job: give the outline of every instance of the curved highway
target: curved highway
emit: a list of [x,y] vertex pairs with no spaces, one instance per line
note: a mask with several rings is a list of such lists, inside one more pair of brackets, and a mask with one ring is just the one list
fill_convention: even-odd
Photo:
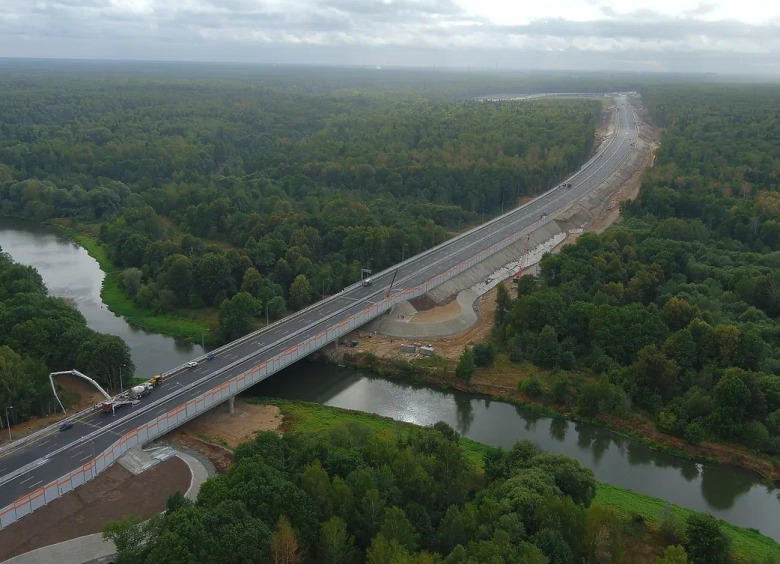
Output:
[[617,119],[612,137],[603,143],[598,153],[565,182],[573,184],[571,188],[560,186],[541,195],[530,202],[478,227],[374,276],[372,286],[353,285],[298,314],[281,320],[268,328],[223,350],[211,361],[201,360],[195,368],[181,370],[134,406],[120,407],[115,414],[90,413],[75,421],[73,427],[64,432],[52,431],[17,447],[6,448],[0,456],[0,508],[4,508],[21,497],[84,465],[126,433],[246,371],[264,361],[384,299],[396,267],[398,271],[392,293],[420,285],[533,223],[542,224],[552,220],[553,214],[601,184],[635,148],[636,128],[634,111],[624,96],[615,96]]

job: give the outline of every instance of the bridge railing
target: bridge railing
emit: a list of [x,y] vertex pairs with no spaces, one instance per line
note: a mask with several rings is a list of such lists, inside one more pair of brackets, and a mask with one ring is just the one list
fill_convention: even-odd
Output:
[[[258,363],[239,375],[217,385],[200,395],[173,408],[152,420],[122,435],[119,439],[80,468],[70,472],[24,496],[0,510],[0,529],[7,526],[94,478],[130,449],[153,440],[203,413],[218,404],[265,379],[271,375],[370,321],[399,302],[421,295],[523,237],[546,221],[540,220],[529,226],[516,232],[418,286],[400,291],[350,316],[264,361]],[[220,372],[231,368],[226,366]]]
[[[0,510],[0,530],[26,515],[92,479],[134,446],[142,445],[159,437],[188,421],[200,415],[212,407],[250,387],[373,319],[396,304],[426,293],[432,288],[459,274],[493,254],[514,243],[550,220],[543,218],[524,228],[513,233],[442,273],[415,287],[402,290],[350,316],[264,361],[260,362],[241,374],[217,385],[195,398],[179,405],[154,419],[124,434],[110,446],[80,468],[70,472],[24,496]],[[409,260],[416,260],[475,231],[495,222],[521,208],[517,208]],[[248,359],[241,359],[217,372],[215,376]],[[184,388],[188,389],[201,382],[194,382]],[[552,193],[554,188],[541,196]],[[396,266],[379,275],[392,271]]]
[[[462,239],[503,219],[522,210],[527,206],[538,202],[542,199],[554,194],[560,187],[559,185],[543,193],[533,200],[510,210],[503,214],[495,217],[439,244],[423,251],[374,275],[376,278],[386,275],[399,268],[424,258],[449,245],[455,244]],[[323,304],[321,300],[223,346],[208,352],[216,354],[222,353],[261,336],[281,323],[285,323],[305,315]],[[94,410],[90,407],[49,426],[0,447],[0,454],[12,448],[18,448],[47,434],[53,432],[54,428],[66,421],[72,421],[88,414]],[[565,182],[575,180],[582,172],[590,164],[614,142],[614,136],[603,141],[595,156],[588,160],[580,169],[565,180]],[[174,375],[186,369],[186,363],[161,373],[163,378]],[[359,286],[358,282],[340,290],[336,296]],[[199,361],[205,360],[205,354],[195,359]]]

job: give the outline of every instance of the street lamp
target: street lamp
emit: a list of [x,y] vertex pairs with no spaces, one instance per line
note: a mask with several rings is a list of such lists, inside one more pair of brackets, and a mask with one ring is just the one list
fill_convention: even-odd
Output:
[[405,258],[405,248],[409,245],[406,243],[405,242],[402,246],[402,261],[400,262],[403,262]]
[[10,422],[8,411],[13,409],[13,406],[7,406],[5,409],[6,420],[8,428],[9,436],[9,444],[12,440],[12,438]]
[[322,284],[322,299],[324,299],[325,285],[325,281],[329,282],[332,280],[325,278],[327,279],[323,279]]
[[120,393],[124,392],[123,391],[122,371],[122,368],[126,366],[125,364],[121,364],[119,368],[120,384]]
[[269,307],[270,301],[269,299],[266,303],[266,309],[265,307],[266,313],[266,326],[270,325],[269,324]]
[[[202,348],[204,351],[205,352],[204,330],[205,329],[201,329],[201,344]],[[208,332],[210,330],[205,330],[205,332]]]
[[502,201],[501,206],[501,211],[502,209],[501,213],[503,216],[504,210],[504,205],[506,202],[507,201]]

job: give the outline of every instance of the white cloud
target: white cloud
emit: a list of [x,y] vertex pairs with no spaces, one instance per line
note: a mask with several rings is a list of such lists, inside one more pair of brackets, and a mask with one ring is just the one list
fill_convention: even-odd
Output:
[[[350,47],[360,55],[367,49],[382,47],[411,50],[421,48],[462,53],[469,51],[494,51],[498,56],[537,53],[690,53],[716,56],[723,54],[780,58],[780,3],[757,0],[731,1],[657,0],[653,2],[586,0],[549,0],[526,2],[515,0],[18,0],[0,0],[0,56],[84,56],[89,49],[98,57],[119,52],[123,58],[145,57],[167,58],[173,45],[196,59],[203,53],[221,53],[222,59],[243,58],[253,47],[318,46],[323,48]],[[775,68],[762,61],[765,69]]]

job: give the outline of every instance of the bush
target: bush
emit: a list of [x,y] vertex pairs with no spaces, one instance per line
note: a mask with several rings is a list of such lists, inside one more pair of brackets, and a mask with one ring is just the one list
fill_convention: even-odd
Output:
[[706,436],[705,429],[701,424],[695,422],[687,425],[685,428],[683,435],[684,439],[691,445],[695,446],[699,444],[703,441]]
[[530,379],[520,382],[519,387],[520,391],[524,393],[530,397],[538,398],[544,395],[544,390],[543,385],[540,379],[534,374]]
[[474,355],[470,347],[466,347],[461,355],[460,355],[458,363],[455,370],[455,376],[460,379],[464,380],[465,382],[469,383],[476,370],[474,359]]
[[485,367],[489,367],[493,365],[495,360],[495,350],[492,344],[488,343],[478,343],[473,348],[474,363],[478,366]]
[[687,519],[685,548],[693,564],[727,564],[729,560],[729,539],[721,529],[719,521],[709,514],[691,514]]
[[743,442],[752,449],[759,450],[763,450],[769,442],[770,436],[766,426],[757,421],[751,421],[744,426],[741,436]]
[[552,395],[553,399],[556,403],[567,404],[571,396],[569,377],[563,376],[554,382],[552,389]]

